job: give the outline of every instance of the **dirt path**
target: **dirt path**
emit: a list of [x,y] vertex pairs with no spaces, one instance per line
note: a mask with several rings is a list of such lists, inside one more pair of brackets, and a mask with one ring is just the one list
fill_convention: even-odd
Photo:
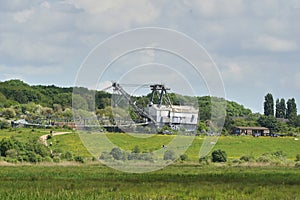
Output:
[[[40,138],[40,139],[45,146],[48,146],[47,140],[47,136],[51,134],[45,134],[47,135],[42,135]],[[53,136],[61,135],[66,134],[73,133],[71,132],[53,132],[52,135]]]

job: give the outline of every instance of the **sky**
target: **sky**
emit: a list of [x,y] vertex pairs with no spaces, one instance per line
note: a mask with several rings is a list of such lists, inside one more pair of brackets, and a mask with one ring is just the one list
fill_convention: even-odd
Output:
[[[262,113],[264,97],[267,93],[272,93],[274,98],[294,98],[300,104],[300,25],[300,0],[251,0],[229,0],[225,1],[211,0],[188,0],[178,1],[168,0],[164,1],[156,0],[150,1],[142,0],[0,0],[0,81],[12,79],[21,79],[30,84],[69,86],[77,85],[77,79],[83,77],[87,80],[91,79],[103,86],[112,79],[127,83],[144,83],[148,81],[169,83],[173,88],[187,88],[199,96],[206,95],[222,82],[226,99],[238,102],[253,111]],[[113,59],[120,54],[120,49],[125,49],[137,41],[147,43],[162,35],[166,40],[160,38],[160,44],[166,42],[169,49],[180,48],[183,54],[192,59],[198,58],[196,64],[207,67],[198,67],[204,77],[193,77],[192,68],[180,56],[156,49],[143,49],[137,52],[132,52],[112,63],[103,75],[105,55],[108,51]],[[122,38],[113,38],[118,34],[131,30],[140,30],[145,27],[157,27],[162,29],[160,33],[150,30],[143,32],[144,37],[140,37],[140,33]],[[197,53],[192,44],[179,38],[189,38],[201,46],[202,50]],[[178,39],[169,35],[164,35],[165,29],[173,33],[177,33]],[[86,65],[93,66],[87,74],[81,72]],[[121,45],[115,46],[117,41],[121,41]],[[110,37],[112,43],[105,43]]]

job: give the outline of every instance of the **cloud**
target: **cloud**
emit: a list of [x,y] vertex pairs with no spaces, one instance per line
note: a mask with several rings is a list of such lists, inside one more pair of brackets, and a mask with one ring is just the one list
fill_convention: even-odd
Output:
[[63,72],[61,71],[63,71],[61,67],[55,66],[20,66],[16,67],[14,66],[10,66],[0,65],[0,74],[6,74],[12,76],[10,75],[23,76],[21,77],[28,76],[33,76],[56,75]]
[[287,52],[297,50],[298,46],[297,46],[296,42],[288,39],[284,39],[276,37],[269,35],[260,35],[262,36],[258,36],[256,39],[249,41],[247,41],[243,43],[243,47],[246,48],[260,50],[265,50],[273,52]]
[[73,5],[78,9],[80,9],[83,11],[77,23],[78,28],[84,30],[91,30],[95,31],[99,30],[108,32],[120,30],[127,29],[133,26],[145,25],[151,22],[159,17],[160,13],[160,9],[154,5],[151,1],[143,0],[138,0],[128,1],[118,0],[114,1],[106,0],[102,0],[100,4],[98,0],[70,0],[67,2]]
[[223,2],[221,3],[220,1],[216,0],[208,0],[194,1],[184,0],[184,4],[192,9],[190,10],[197,15],[200,15],[206,17],[212,17],[212,18],[220,16],[231,17],[233,17],[239,15],[244,9],[244,5],[242,0],[235,0]]
[[[0,2],[0,77],[21,78],[36,83],[73,84],[75,74],[84,58],[93,47],[113,34],[133,28],[148,26],[154,26],[175,29],[188,35],[204,46],[220,68],[229,96],[233,99],[237,97],[241,103],[248,101],[248,105],[256,106],[255,110],[260,110],[261,97],[266,90],[278,90],[278,94],[289,91],[289,95],[298,94],[300,76],[297,70],[299,61],[300,28],[298,24],[300,18],[299,1],[295,0],[287,2],[279,0],[232,0],[224,2],[217,0],[154,1],[140,0],[114,0],[60,0],[10,0]],[[141,64],[160,60],[160,54],[149,51],[145,51],[128,58],[122,64]],[[183,69],[188,76],[190,72],[182,65],[172,58],[166,57],[164,63]],[[209,72],[204,62],[201,69],[210,77]],[[185,46],[180,41],[174,40],[173,46]],[[95,63],[99,66],[100,61],[95,58]],[[258,101],[257,106],[249,101]],[[115,76],[117,68],[111,74]],[[130,43],[134,38],[124,42]],[[177,78],[169,77],[175,82]],[[115,45],[112,49],[119,48]],[[153,78],[149,76],[147,81]],[[191,56],[196,53],[190,52]],[[251,95],[251,99],[246,98]],[[188,48],[184,51],[189,52]]]
[[33,9],[24,9],[26,10],[19,11],[15,13],[13,17],[15,21],[19,23],[23,23],[25,22],[33,15],[34,11]]

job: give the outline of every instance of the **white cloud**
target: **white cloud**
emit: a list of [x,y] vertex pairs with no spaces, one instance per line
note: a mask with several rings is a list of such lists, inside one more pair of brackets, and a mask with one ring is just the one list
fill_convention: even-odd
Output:
[[268,35],[260,35],[262,36],[258,36],[256,39],[248,41],[243,41],[245,42],[241,45],[245,48],[247,48],[259,50],[265,50],[273,52],[287,52],[297,50],[298,47],[296,42],[292,40],[288,39],[284,39]]
[[41,3],[41,7],[43,8],[47,8],[47,9],[51,8],[51,6],[49,2],[47,1],[45,1]]
[[113,1],[107,0],[103,0],[100,2],[97,0],[71,0],[68,2],[72,4],[78,9],[82,9],[83,11],[77,25],[79,29],[96,31],[98,30],[111,32],[110,31],[122,30],[130,28],[134,26],[146,25],[156,19],[160,14],[160,9],[154,5],[151,1],[143,0],[124,1],[122,0]]
[[34,11],[33,9],[27,9],[20,11],[16,12],[13,16],[14,20],[19,23],[23,23],[25,22],[33,15]]
[[205,17],[215,17],[220,16],[231,17],[239,15],[244,9],[244,5],[242,0],[238,0],[226,1],[221,2],[217,0],[203,0],[199,1],[195,0],[194,1],[184,0],[184,4],[191,8],[192,10],[195,9],[195,13],[196,13]]
[[32,76],[51,75],[55,75],[63,72],[62,68],[57,66],[17,66],[19,67],[12,66],[14,67],[10,66],[0,65],[0,74],[7,74],[11,76],[14,75],[17,77],[20,76],[28,76],[28,75]]

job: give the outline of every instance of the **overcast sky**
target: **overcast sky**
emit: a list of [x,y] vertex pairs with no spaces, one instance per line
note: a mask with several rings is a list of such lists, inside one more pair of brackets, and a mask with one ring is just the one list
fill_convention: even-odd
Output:
[[[80,66],[89,53],[97,45],[109,37],[120,32],[136,28],[149,27],[159,27],[171,29],[181,32],[192,38],[204,47],[217,66],[223,80],[227,99],[239,102],[255,112],[263,112],[263,101],[266,93],[271,92],[275,98],[287,98],[295,97],[297,102],[300,103],[300,1],[296,0],[287,1],[283,0],[230,0],[224,1],[212,0],[178,1],[114,0],[15,0],[0,0],[0,81],[11,79],[21,79],[30,84],[53,84],[61,86],[73,86]],[[139,68],[136,73],[143,71],[148,74],[147,69]],[[187,77],[182,77],[177,82],[187,79]],[[198,95],[207,95],[205,91]],[[123,75],[123,79],[131,77]],[[174,64],[174,59],[169,58]],[[134,64],[144,64],[139,62]],[[168,56],[163,58],[167,60]]]

